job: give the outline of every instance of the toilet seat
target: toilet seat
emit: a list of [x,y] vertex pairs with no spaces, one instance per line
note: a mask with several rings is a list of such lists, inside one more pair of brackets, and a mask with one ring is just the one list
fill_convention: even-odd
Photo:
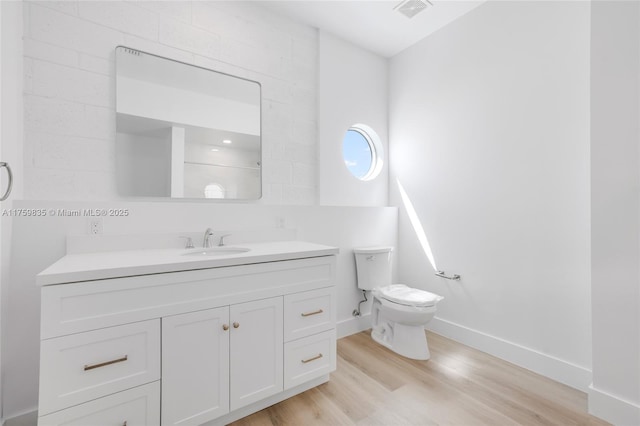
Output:
[[439,301],[443,299],[441,296],[422,290],[409,287],[403,284],[393,284],[375,289],[375,296],[396,304],[415,307],[427,307],[434,306]]

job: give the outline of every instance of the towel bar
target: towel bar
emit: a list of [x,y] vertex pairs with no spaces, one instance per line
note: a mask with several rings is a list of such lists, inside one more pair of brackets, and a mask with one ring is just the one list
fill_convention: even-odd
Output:
[[435,275],[446,279],[459,281],[460,279],[461,281],[461,276],[457,274],[455,274],[452,276],[447,276],[445,273],[445,271],[437,271],[435,274]]
[[6,191],[4,195],[0,196],[0,201],[2,201],[6,200],[9,196],[11,192],[13,183],[13,177],[11,169],[8,164],[8,163],[4,162],[0,162],[0,167],[1,169],[3,167],[7,169],[8,177],[8,183]]

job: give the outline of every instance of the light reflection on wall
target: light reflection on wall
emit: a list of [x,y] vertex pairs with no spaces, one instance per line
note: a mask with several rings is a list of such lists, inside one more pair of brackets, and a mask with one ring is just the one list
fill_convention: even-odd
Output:
[[396,179],[403,204],[418,240],[434,271],[438,271],[432,251],[424,230],[413,205],[409,197],[403,187],[398,177]]

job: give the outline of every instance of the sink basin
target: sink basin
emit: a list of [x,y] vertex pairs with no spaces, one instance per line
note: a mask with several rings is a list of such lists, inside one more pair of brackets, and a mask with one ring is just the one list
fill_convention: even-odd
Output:
[[243,253],[250,251],[250,249],[241,247],[214,247],[210,248],[204,248],[194,249],[188,252],[182,254],[182,256],[210,257],[231,255]]

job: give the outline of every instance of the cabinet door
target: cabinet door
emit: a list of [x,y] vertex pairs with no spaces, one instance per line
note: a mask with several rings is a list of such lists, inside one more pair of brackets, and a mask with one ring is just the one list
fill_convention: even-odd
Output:
[[239,408],[280,392],[283,390],[283,302],[282,297],[277,297],[230,306],[231,336],[231,369],[230,406],[232,411]]
[[199,425],[229,412],[229,307],[223,307],[162,318],[162,425]]

